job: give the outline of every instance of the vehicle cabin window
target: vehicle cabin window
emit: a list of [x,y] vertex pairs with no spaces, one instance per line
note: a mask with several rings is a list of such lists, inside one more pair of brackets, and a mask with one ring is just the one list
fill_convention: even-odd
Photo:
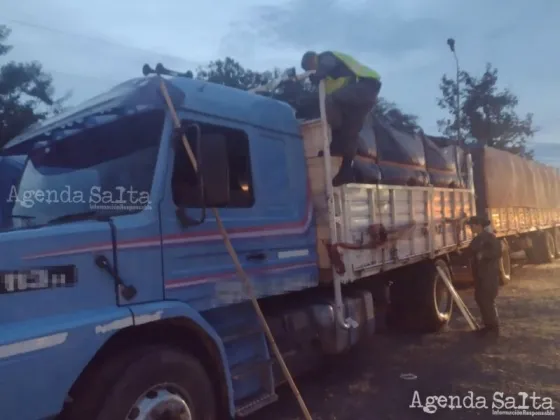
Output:
[[[207,134],[223,134],[226,138],[229,166],[230,188],[230,201],[226,208],[251,208],[254,204],[254,196],[249,149],[249,142],[247,134],[243,131],[219,126],[198,123],[201,130],[201,142]],[[180,207],[201,207],[201,196],[195,172],[184,147],[177,147],[175,155],[172,178],[172,191],[174,203]],[[189,128],[186,135],[196,157],[195,141],[193,141],[196,131]],[[211,165],[214,163],[206,161],[203,165]],[[188,122],[184,122],[184,126],[188,126]]]

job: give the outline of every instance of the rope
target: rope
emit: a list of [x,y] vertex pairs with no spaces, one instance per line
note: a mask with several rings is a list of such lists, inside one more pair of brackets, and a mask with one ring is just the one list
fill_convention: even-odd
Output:
[[370,238],[369,242],[355,243],[339,242],[331,245],[334,247],[350,250],[359,250],[376,249],[380,247],[380,246],[393,245],[399,240],[412,233],[418,226],[416,223],[411,223],[390,229],[386,229],[382,224],[378,224],[370,225],[368,229],[368,234]]
[[[219,231],[228,252],[235,266],[238,276],[242,279],[254,308],[256,312],[277,360],[290,387],[297,400],[301,410],[306,420],[312,420],[311,415],[293,379],[277,345],[256,297],[256,294],[249,278],[242,267],[237,254],[231,243],[229,236],[222,222],[217,209],[213,207],[212,211],[217,223]],[[173,119],[175,128],[180,129],[181,123],[174,106],[170,98],[164,79],[160,79],[160,88]],[[198,166],[195,157],[189,144],[185,133],[182,133],[182,142],[195,172],[198,172]]]

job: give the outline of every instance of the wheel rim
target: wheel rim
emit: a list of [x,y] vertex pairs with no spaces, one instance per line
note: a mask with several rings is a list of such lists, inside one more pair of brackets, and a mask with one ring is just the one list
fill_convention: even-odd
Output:
[[129,410],[125,420],[193,420],[192,413],[186,399],[181,396],[186,394],[177,386],[169,384],[160,384],[151,388],[142,395]]
[[511,262],[509,250],[506,246],[502,248],[502,253],[501,262],[503,273],[508,277],[510,276],[511,272]]
[[446,286],[438,273],[434,287],[434,300],[436,309],[439,317],[442,318],[448,318],[450,310],[450,306],[452,301],[451,296]]

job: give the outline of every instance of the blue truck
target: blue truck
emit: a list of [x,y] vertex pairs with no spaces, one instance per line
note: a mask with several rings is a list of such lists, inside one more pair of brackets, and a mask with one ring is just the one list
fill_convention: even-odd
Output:
[[[0,418],[7,420],[72,419],[88,420],[177,419],[211,420],[246,416],[277,400],[276,388],[285,381],[209,209],[217,208],[289,369],[296,375],[318,366],[323,355],[342,355],[381,327],[384,312],[393,324],[435,332],[447,323],[454,305],[438,274],[438,266],[451,274],[448,256],[469,243],[470,231],[456,227],[455,220],[475,213],[472,167],[465,171],[467,182],[462,188],[355,183],[333,188],[328,181],[337,158],[315,153],[324,143],[324,121],[299,122],[289,104],[259,95],[184,77],[163,78],[156,76],[130,80],[13,138],[2,150],[2,159],[20,174],[3,180],[9,206],[3,212],[0,297]],[[186,133],[198,162],[199,176],[194,170],[178,137]],[[183,125],[177,131],[161,91],[163,82]]]

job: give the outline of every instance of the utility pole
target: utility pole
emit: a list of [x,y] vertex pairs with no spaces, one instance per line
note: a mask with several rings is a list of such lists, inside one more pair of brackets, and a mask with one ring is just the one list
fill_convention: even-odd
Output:
[[455,44],[455,40],[452,38],[448,38],[447,43],[450,49],[454,56],[456,64],[456,117],[457,140],[459,144],[463,144],[462,140],[461,131],[461,115],[460,92],[460,69],[458,57],[456,53]]

